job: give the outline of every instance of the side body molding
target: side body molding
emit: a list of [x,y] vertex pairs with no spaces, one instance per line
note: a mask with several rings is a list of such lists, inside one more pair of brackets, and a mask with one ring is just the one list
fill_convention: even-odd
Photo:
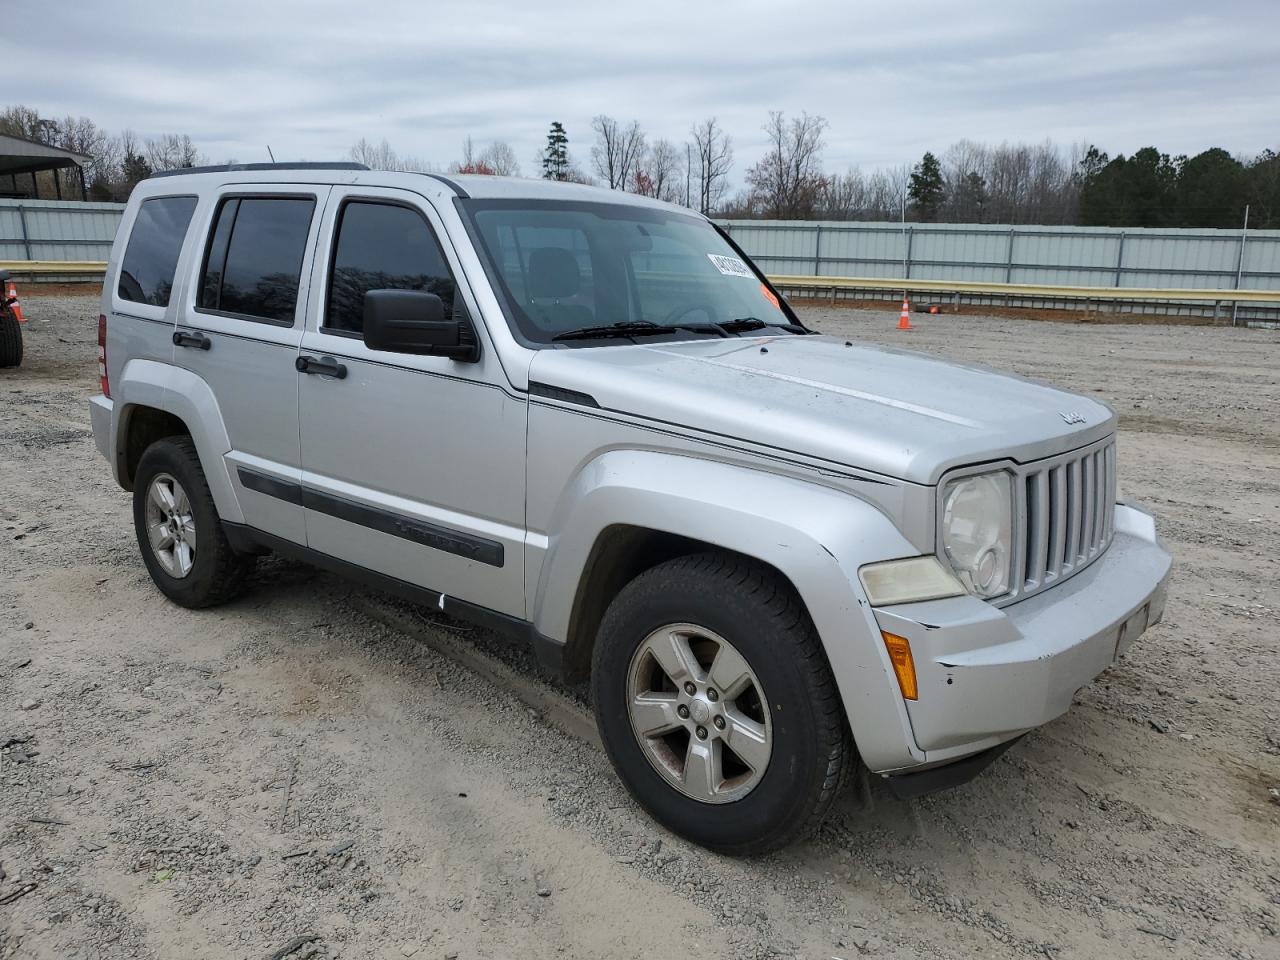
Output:
[[583,466],[564,489],[551,517],[541,564],[537,555],[541,538],[530,536],[529,573],[537,578],[531,617],[539,633],[561,643],[567,638],[575,595],[596,539],[611,526],[626,524],[694,538],[759,559],[779,569],[799,591],[824,645],[862,758],[873,771],[922,762],[876,621],[856,575],[863,563],[919,553],[881,512],[850,494],[805,481],[699,458],[639,450],[607,451]]
[[197,450],[219,514],[223,520],[243,524],[244,518],[232,482],[225,456],[232,449],[217,401],[210,386],[196,374],[176,366],[149,360],[135,359],[125,365],[119,378],[112,381],[113,408],[117,479],[123,479],[122,465],[124,461],[128,418],[138,406],[149,406],[173,414],[187,425]]

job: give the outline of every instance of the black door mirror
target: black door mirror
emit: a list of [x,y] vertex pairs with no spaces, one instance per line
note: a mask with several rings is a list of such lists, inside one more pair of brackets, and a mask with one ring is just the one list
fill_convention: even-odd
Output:
[[471,361],[477,359],[477,345],[471,329],[465,320],[446,316],[443,303],[439,296],[428,292],[397,289],[378,289],[365,292],[363,303],[363,341],[372,350],[413,354],[445,356],[460,360]]

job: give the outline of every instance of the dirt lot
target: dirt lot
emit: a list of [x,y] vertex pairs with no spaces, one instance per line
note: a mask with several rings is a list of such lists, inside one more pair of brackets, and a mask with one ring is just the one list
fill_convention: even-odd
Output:
[[[168,604],[149,583],[134,545],[128,501],[94,451],[84,400],[96,390],[94,300],[28,296],[27,364],[0,377],[0,828],[0,958],[247,958],[292,957],[1010,957],[1280,957],[1280,744],[1280,333],[1155,325],[1105,327],[974,317],[923,317],[904,335],[887,312],[806,310],[807,319],[826,331],[983,362],[1103,397],[1121,411],[1121,489],[1153,507],[1178,563],[1165,622],[1080,696],[1071,713],[1021,742],[975,783],[909,804],[874,789],[867,803],[850,791],[818,837],[769,858],[737,862],[694,848],[656,828],[627,798],[589,734],[578,692],[513,681],[525,661],[489,637],[458,633],[301,565],[267,561],[252,592],[227,608],[194,614]],[[452,643],[471,665],[436,650]]]

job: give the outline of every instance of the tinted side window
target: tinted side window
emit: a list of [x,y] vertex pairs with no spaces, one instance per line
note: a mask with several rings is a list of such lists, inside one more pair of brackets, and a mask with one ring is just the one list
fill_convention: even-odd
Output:
[[165,197],[145,200],[141,204],[129,238],[118,282],[118,295],[124,300],[160,306],[167,306],[182,245],[196,202],[195,197]]
[[211,234],[201,283],[199,304],[201,308],[280,323],[293,323],[302,263],[315,204],[313,198],[283,198],[243,197],[224,199],[219,207]]
[[363,295],[371,289],[399,289],[420,290],[436,294],[443,301],[446,317],[453,314],[455,287],[454,280],[431,228],[419,213],[406,207],[366,201],[352,201],[344,206],[339,217],[328,296],[325,326],[331,329],[354,332],[363,331]]

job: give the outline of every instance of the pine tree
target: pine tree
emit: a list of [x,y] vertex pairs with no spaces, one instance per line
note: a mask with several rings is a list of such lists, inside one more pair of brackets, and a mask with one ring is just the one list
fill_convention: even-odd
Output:
[[988,196],[985,179],[975,171],[967,174],[958,182],[948,204],[952,218],[962,222],[983,223]]
[[1244,206],[1249,201],[1249,186],[1246,168],[1222,148],[1212,148],[1182,162],[1178,171],[1176,190],[1176,222],[1178,226],[1194,227],[1231,228],[1240,224]]
[[142,156],[129,151],[125,156],[122,162],[122,171],[123,179],[130,189],[140,181],[151,176],[152,170],[147,160]]
[[542,162],[544,178],[563,181],[569,179],[570,170],[567,147],[568,137],[562,124],[558,121],[553,121],[547,137],[547,142]]
[[909,187],[909,197],[919,219],[927,222],[936,221],[944,199],[945,193],[944,181],[939,160],[930,152],[926,152],[911,173]]

